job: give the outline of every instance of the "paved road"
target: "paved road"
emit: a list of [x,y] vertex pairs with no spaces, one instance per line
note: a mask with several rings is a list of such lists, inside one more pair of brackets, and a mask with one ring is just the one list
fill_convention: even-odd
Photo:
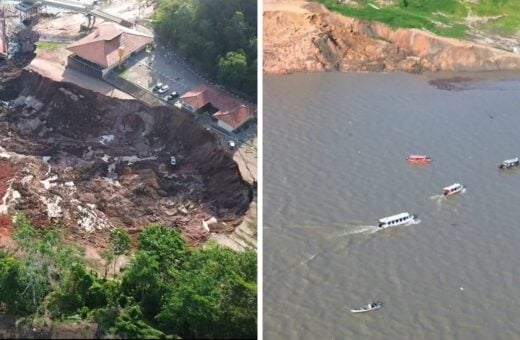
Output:
[[[191,68],[172,52],[168,52],[164,47],[159,46],[152,52],[143,52],[128,59],[126,63],[128,68],[121,76],[149,90],[158,82],[160,82],[170,87],[169,91],[161,96],[154,91],[154,95],[164,98],[173,91],[178,92],[181,96],[193,88],[209,81],[196,74]],[[228,133],[215,129],[211,120],[204,117],[198,117],[198,119],[203,126],[211,128],[226,140],[232,139],[239,144],[247,143],[251,147],[255,147],[249,141],[256,136],[256,125],[242,132],[233,134]]]
[[191,89],[206,82],[189,69],[187,65],[182,63],[178,57],[174,56],[172,52],[166,52],[164,48],[159,46],[153,52],[143,52],[131,58],[127,61],[129,68],[123,75],[127,79],[149,89],[153,87],[158,81],[169,86],[171,91],[177,91],[182,95]]

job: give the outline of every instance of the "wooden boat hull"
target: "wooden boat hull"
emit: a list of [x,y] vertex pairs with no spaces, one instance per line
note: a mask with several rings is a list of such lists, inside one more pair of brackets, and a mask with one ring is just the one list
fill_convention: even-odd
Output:
[[363,308],[357,309],[351,309],[350,312],[355,314],[359,313],[363,313],[372,311],[377,310],[381,308],[381,305],[378,305],[378,306],[368,309]]

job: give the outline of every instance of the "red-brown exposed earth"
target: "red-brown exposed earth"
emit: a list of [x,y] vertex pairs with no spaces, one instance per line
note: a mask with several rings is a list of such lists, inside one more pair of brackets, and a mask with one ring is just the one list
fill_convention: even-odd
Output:
[[[0,191],[4,213],[11,214],[16,210],[24,211],[37,226],[62,225],[68,239],[100,248],[105,246],[110,228],[119,226],[127,228],[132,235],[148,225],[157,224],[181,228],[186,239],[193,245],[207,240],[211,232],[230,231],[240,223],[252,199],[252,189],[242,179],[236,163],[222,148],[215,136],[201,127],[191,115],[169,107],[149,107],[138,101],[113,98],[67,83],[55,82],[36,73],[15,67],[3,67],[0,84]],[[202,221],[215,217],[218,222],[204,225]],[[178,164],[173,167],[170,163],[170,156],[175,156]]]

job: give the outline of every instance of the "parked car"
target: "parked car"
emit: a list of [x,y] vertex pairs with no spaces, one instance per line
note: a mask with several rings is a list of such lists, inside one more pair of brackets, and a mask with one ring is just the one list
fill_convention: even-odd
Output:
[[169,90],[169,86],[167,85],[163,85],[162,87],[158,89],[158,93],[162,94],[167,92]]
[[157,91],[161,89],[164,85],[160,82],[159,82],[155,84],[152,89],[153,91]]
[[229,140],[227,144],[229,149],[231,150],[235,149],[236,145],[234,141],[233,140]]
[[170,164],[173,166],[175,166],[177,163],[176,157],[175,156],[171,156],[170,160]]
[[174,91],[175,92],[170,93],[166,98],[167,102],[168,101],[174,100],[179,97],[179,94],[178,93]]

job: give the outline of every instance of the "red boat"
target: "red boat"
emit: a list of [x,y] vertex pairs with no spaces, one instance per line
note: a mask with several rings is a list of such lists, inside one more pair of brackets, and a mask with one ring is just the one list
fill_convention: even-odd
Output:
[[426,164],[431,163],[432,159],[426,155],[410,155],[407,159],[407,161],[411,163],[415,163]]

